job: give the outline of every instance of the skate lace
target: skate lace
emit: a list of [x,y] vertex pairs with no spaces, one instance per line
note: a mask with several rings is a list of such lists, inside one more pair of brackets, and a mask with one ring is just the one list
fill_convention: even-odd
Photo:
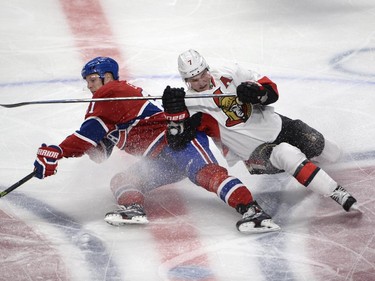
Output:
[[340,204],[343,205],[343,204],[347,199],[349,197],[349,193],[343,188],[340,186],[338,186],[333,192],[330,196],[331,198]]
[[132,204],[130,205],[118,205],[119,210],[117,211],[122,212],[122,211],[125,212],[131,212],[142,213],[144,212],[142,206],[141,206],[138,204]]
[[254,218],[259,217],[262,213],[262,211],[255,209],[257,208],[253,206],[251,207],[243,214],[243,218]]

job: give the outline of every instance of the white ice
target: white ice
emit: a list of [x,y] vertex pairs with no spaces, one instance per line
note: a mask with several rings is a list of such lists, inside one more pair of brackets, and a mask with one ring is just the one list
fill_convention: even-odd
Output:
[[[356,197],[363,211],[362,215],[346,213],[332,200],[312,193],[296,184],[293,179],[283,174],[268,176],[250,176],[241,163],[228,169],[248,185],[256,198],[282,228],[277,234],[243,235],[234,226],[240,216],[216,197],[186,180],[154,191],[147,197],[147,211],[151,223],[146,226],[113,227],[103,222],[104,214],[117,206],[108,185],[113,174],[131,165],[135,159],[116,151],[111,159],[101,165],[93,163],[87,157],[60,160],[58,174],[44,180],[32,179],[0,200],[0,280],[223,280],[227,281],[258,280],[345,280],[366,281],[375,280],[375,206],[374,202],[375,162],[375,4],[373,0],[343,1],[274,1],[270,0],[194,1],[163,0],[157,1],[14,0],[2,1],[0,12],[0,104],[24,101],[91,97],[80,76],[81,67],[93,54],[90,50],[96,47],[98,55],[105,55],[109,47],[118,50],[122,77],[145,89],[149,94],[160,95],[166,85],[185,86],[178,77],[176,62],[178,54],[190,48],[198,50],[213,67],[234,61],[267,76],[277,83],[281,98],[274,106],[279,113],[305,121],[341,146],[346,154],[339,163],[321,166]],[[80,127],[87,104],[60,104],[56,105],[33,105],[9,109],[0,107],[1,133],[0,187],[2,191],[32,171],[36,151],[41,143],[57,144]],[[69,25],[69,12],[63,12],[63,4],[73,7],[90,7],[78,11],[81,21],[74,27],[80,31],[80,25],[93,28],[88,38],[76,36]],[[98,3],[108,26],[90,9]],[[220,163],[227,166],[219,153],[215,150]]]

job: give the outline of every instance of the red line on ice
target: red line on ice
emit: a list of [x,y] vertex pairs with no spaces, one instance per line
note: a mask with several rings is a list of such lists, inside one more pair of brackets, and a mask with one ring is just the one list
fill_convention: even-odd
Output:
[[107,56],[112,58],[119,62],[120,66],[120,74],[127,75],[127,71],[124,67],[121,51],[114,38],[110,24],[106,17],[99,0],[84,1],[68,0],[59,0],[67,21],[75,39],[75,43],[80,54],[84,62],[85,62],[99,56]]
[[1,255],[0,272],[0,280],[7,280],[17,281],[30,280],[36,280],[42,276],[44,280],[70,280],[69,271],[56,250],[51,246],[49,241],[42,236],[35,233],[33,229],[17,218],[8,215],[0,209],[0,251]]
[[174,185],[165,187],[153,191],[151,196],[146,201],[146,211],[150,220],[150,226],[151,232],[157,244],[158,251],[163,263],[169,263],[171,260],[173,265],[169,270],[168,275],[168,280],[181,280],[189,276],[188,280],[213,281],[217,279],[211,271],[207,255],[201,251],[203,247],[200,241],[199,236],[192,223],[188,223],[188,211],[183,199]]

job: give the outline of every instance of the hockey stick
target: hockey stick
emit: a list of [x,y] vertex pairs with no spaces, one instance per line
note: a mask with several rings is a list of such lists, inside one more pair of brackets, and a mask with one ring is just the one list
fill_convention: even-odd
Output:
[[32,178],[33,178],[36,173],[36,171],[34,171],[32,172],[14,184],[5,190],[1,192],[0,193],[0,198],[4,197],[6,195],[26,182]]
[[[162,99],[162,96],[141,96],[139,97],[128,97],[106,98],[98,98],[94,99],[90,98],[84,99],[70,99],[50,100],[28,101],[24,102],[8,104],[0,104],[1,107],[10,108],[19,107],[28,105],[43,104],[53,104],[74,103],[78,103],[99,102],[122,101],[146,100],[151,100]],[[232,97],[236,96],[235,94],[225,93],[223,94],[195,94],[185,95],[185,98],[203,98],[224,97]]]

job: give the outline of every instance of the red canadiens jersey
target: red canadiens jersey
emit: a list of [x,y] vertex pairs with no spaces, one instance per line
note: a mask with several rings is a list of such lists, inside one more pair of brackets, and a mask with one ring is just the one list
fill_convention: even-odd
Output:
[[[60,145],[63,151],[64,157],[77,157],[81,156],[88,150],[94,147],[105,138],[110,140],[121,149],[133,155],[140,155],[151,154],[161,150],[166,144],[164,133],[166,128],[166,124],[165,116],[161,109],[153,103],[147,100],[131,100],[127,101],[90,102],[85,116],[85,120],[78,131],[66,138]],[[111,81],[103,86],[93,95],[93,99],[98,98],[108,98],[127,97],[142,96],[142,89],[130,84],[125,81]]]

